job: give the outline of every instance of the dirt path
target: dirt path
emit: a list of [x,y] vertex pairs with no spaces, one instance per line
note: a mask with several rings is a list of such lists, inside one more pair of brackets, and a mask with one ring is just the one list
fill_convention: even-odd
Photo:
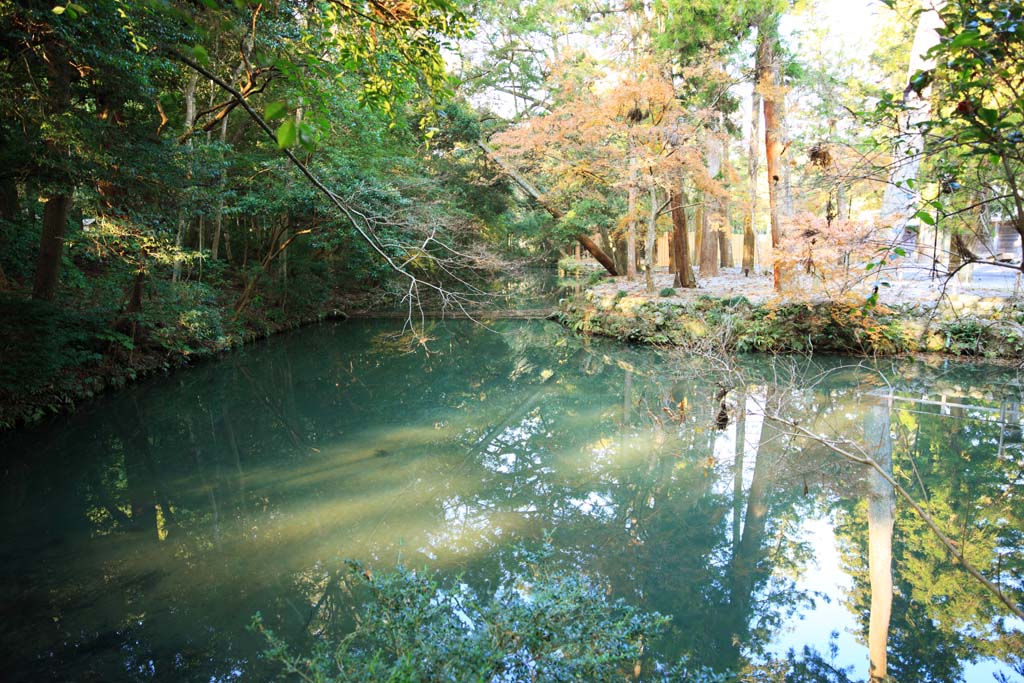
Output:
[[[1024,300],[1018,287],[1015,294],[1015,279],[1011,272],[990,274],[966,284],[956,279],[932,278],[927,269],[906,267],[877,274],[868,274],[851,289],[849,296],[868,297],[877,284],[879,288],[879,302],[886,305],[931,308],[940,303],[958,312],[990,308]],[[698,278],[699,287],[695,289],[676,289],[672,296],[662,298],[659,293],[672,286],[673,276],[664,268],[656,270],[654,294],[648,294],[642,274],[632,282],[623,277],[609,278],[589,289],[597,300],[615,296],[623,290],[631,297],[662,299],[666,301],[687,302],[702,296],[725,298],[744,296],[754,305],[774,301],[815,301],[843,294],[838,291],[828,292],[813,286],[809,279],[798,280],[783,297],[774,291],[772,277],[768,275],[745,277],[738,268],[723,268],[719,276],[711,278]]]

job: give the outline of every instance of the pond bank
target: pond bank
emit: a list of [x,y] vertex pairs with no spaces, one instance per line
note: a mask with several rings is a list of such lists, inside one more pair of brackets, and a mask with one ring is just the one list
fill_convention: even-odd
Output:
[[[409,316],[409,310],[395,310],[396,298],[382,289],[316,291],[285,306],[277,302],[250,309],[236,317],[233,307],[239,291],[224,284],[216,293],[193,282],[180,285],[187,293],[198,289],[196,296],[177,295],[162,299],[146,299],[146,311],[133,317],[120,316],[130,324],[111,323],[116,314],[108,310],[93,310],[88,302],[68,296],[63,307],[30,299],[25,291],[0,293],[0,360],[0,432],[74,410],[77,404],[113,388],[122,387],[138,379],[183,368],[277,334],[324,321],[359,317],[403,319]],[[443,312],[446,318],[466,317],[478,320],[547,318],[554,311],[557,294],[544,292],[553,272],[529,273],[519,267],[519,279],[506,284],[497,279],[490,284],[496,291],[472,309],[449,308]],[[501,308],[517,298],[533,302],[551,302],[547,307],[522,310]],[[423,310],[416,309],[414,320],[434,317],[426,302]]]
[[[241,321],[233,333],[205,339],[197,338],[184,328],[166,331],[162,343],[133,344],[128,336],[93,330],[88,322],[73,315],[45,317],[47,312],[40,302],[23,302],[9,299],[0,302],[0,310],[22,324],[5,332],[6,366],[0,380],[0,432],[39,421],[49,416],[72,411],[79,402],[91,399],[110,389],[123,387],[137,380],[192,365],[278,334],[316,323],[348,318],[338,305],[313,313],[307,311],[271,320],[265,318]],[[12,308],[37,308],[27,315],[21,309],[12,313]],[[228,318],[230,310],[222,311],[224,319]]]
[[[743,278],[731,273],[721,278],[723,286],[687,291],[662,287],[648,295],[641,280],[630,282],[622,278],[609,279],[560,304],[558,320],[571,330],[587,334],[596,334],[634,343],[670,345],[697,350],[778,353],[844,353],[858,355],[893,355],[917,353],[933,353],[998,360],[1024,360],[1024,301],[1010,296],[993,296],[987,292],[943,293],[942,297],[916,299],[903,292],[893,298],[886,289],[876,298],[852,293],[841,299],[780,297],[764,291],[767,278],[755,278],[750,297],[741,294]],[[659,274],[658,284],[670,284],[667,274]]]

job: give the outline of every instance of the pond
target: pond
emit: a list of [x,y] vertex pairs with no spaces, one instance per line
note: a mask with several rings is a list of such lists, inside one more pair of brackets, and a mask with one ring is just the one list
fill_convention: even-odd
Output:
[[[780,415],[817,435],[864,446],[921,505],[974,565],[1020,605],[1024,458],[1022,384],[1015,370],[938,361],[867,362],[854,359],[744,358],[728,362],[574,337],[553,323],[504,321],[486,327],[463,321],[428,322],[417,337],[396,335],[402,324],[353,320],[307,328],[182,372],[146,381],[83,406],[77,414],[1,437],[0,642],[5,680],[98,680],[219,681],[270,678],[276,670],[257,656],[263,644],[247,627],[256,611],[284,637],[297,642],[325,627],[339,601],[337,579],[349,557],[381,570],[396,564],[434,567],[474,587],[494,584],[521,547],[550,541],[558,563],[599,578],[616,597],[672,617],[672,626],[652,656],[733,671],[812,646],[821,666],[848,667],[855,681],[868,678],[870,620],[890,608],[892,621],[881,637],[890,675],[900,681],[1021,680],[1022,626],[992,594],[964,572],[916,513],[874,469],[844,460],[819,440],[802,438],[764,414]],[[892,600],[873,590],[868,548],[892,555]]]

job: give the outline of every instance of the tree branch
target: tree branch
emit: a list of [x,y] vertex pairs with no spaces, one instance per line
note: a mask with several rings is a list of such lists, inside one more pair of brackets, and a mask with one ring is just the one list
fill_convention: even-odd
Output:
[[[358,212],[343,201],[337,194],[332,191],[290,150],[286,148],[281,150],[291,163],[315,188],[329,200],[373,251],[377,252],[389,268],[410,281],[413,288],[421,284],[439,293],[447,300],[451,298],[451,293],[440,286],[430,282],[421,280],[403,268],[381,247],[379,243],[356,218]],[[250,104],[242,93],[201,65],[176,51],[168,50],[169,54],[175,59],[207,78],[233,97],[236,101],[276,145],[276,134],[270,126]]]

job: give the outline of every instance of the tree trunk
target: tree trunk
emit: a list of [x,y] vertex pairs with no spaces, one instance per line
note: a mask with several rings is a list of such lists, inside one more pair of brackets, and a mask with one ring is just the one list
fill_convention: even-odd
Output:
[[[614,254],[614,249],[611,237],[607,225],[602,223],[599,227],[599,234],[601,241],[601,248],[605,254]],[[577,249],[579,249],[580,245],[578,240],[577,245]]]
[[637,179],[634,174],[628,190],[628,202],[627,206],[628,220],[626,240],[626,252],[627,256],[626,271],[627,279],[631,281],[635,280],[637,276],[637,253],[636,249],[637,231],[637,204],[638,194]]
[[[524,177],[502,159],[487,145],[482,140],[478,140],[477,145],[485,154],[494,163],[507,175],[529,196],[540,206],[556,219],[560,219],[564,216],[563,212],[546,201],[537,189]],[[615,267],[615,263],[589,236],[581,234],[574,237],[611,275],[615,276],[619,274]]]
[[308,228],[294,232],[291,236],[285,239],[281,237],[287,232],[288,224],[287,219],[280,224],[273,227],[268,244],[267,253],[260,262],[260,271],[252,275],[247,281],[234,307],[234,316],[236,320],[250,304],[257,285],[262,276],[270,274],[270,266],[278,256],[285,254],[287,249],[294,240],[301,236],[312,233],[312,229]]
[[[33,284],[33,298],[52,302],[59,279],[65,233],[73,199],[74,187],[70,177],[63,177],[60,192],[49,196],[44,206],[39,250]],[[74,70],[58,41],[49,41],[43,49],[43,55],[47,65],[47,74],[50,80],[50,96],[44,101],[47,116],[60,117],[66,113],[71,102],[71,81]],[[66,144],[55,138],[46,139],[47,154],[54,160],[66,158],[68,154]]]
[[678,184],[672,189],[671,204],[671,213],[673,225],[672,245],[676,266],[673,286],[683,288],[693,288],[697,286],[692,267],[689,251],[687,218],[684,206],[685,200],[681,188]]
[[703,221],[703,204],[698,203],[694,212],[695,232],[694,245],[694,257],[697,258],[699,264],[703,243],[703,232],[701,228]]
[[127,303],[122,313],[112,324],[113,329],[130,337],[133,343],[137,346],[139,341],[137,322],[132,318],[142,311],[143,305],[143,297],[146,272],[140,267],[134,277],[127,296]]
[[745,276],[756,273],[758,257],[756,245],[757,178],[759,166],[760,151],[759,147],[762,98],[756,84],[752,95],[751,116],[751,126],[748,157],[748,198],[747,215],[744,222],[744,232],[742,268]]
[[699,271],[701,277],[713,277],[719,275],[718,237],[712,229],[706,208],[702,205],[698,210],[698,229],[701,233],[701,245],[699,251]]
[[33,298],[52,302],[59,278],[64,239],[72,201],[70,195],[58,195],[48,199],[44,207],[40,245],[33,285]]
[[8,176],[0,179],[0,219],[8,221],[15,221],[20,212],[20,205],[17,185],[13,176]]
[[[893,233],[899,235],[903,230],[909,217],[916,212],[921,193],[914,187],[908,187],[907,181],[916,181],[925,141],[921,124],[930,118],[930,85],[919,92],[908,86],[904,92],[904,110],[900,115],[898,121],[900,131],[894,144],[892,169],[883,197],[880,216],[894,221]],[[943,24],[937,10],[945,3],[922,0],[911,50],[907,75],[907,83],[919,71],[934,67],[934,60],[924,58],[925,53],[940,40],[937,31]]]
[[613,249],[614,264],[619,274],[626,273],[628,267],[626,230],[620,228],[615,230],[614,237],[614,251]]
[[766,165],[768,174],[771,229],[771,240],[773,255],[774,286],[777,292],[781,287],[781,268],[778,262],[778,252],[780,241],[780,214],[783,210],[784,188],[781,154],[784,141],[784,125],[785,115],[783,85],[777,82],[776,45],[778,29],[778,16],[773,16],[759,27],[756,70],[758,86],[762,96],[765,126]]
[[729,219],[729,206],[727,203],[724,208],[724,224],[721,230],[718,231],[719,242],[720,262],[721,267],[725,267],[730,268],[734,266],[734,262],[732,248],[732,235],[731,222]]
[[25,189],[24,196],[26,197],[25,210],[27,218],[30,222],[34,222],[39,218],[38,211],[38,202],[33,199],[39,195],[38,187],[32,178],[26,178],[24,182]]
[[745,276],[749,276],[752,272],[756,274],[756,263],[757,259],[756,246],[756,234],[753,228],[753,213],[749,211],[744,220],[744,233],[743,246],[742,269]]
[[[223,234],[224,249],[226,261],[230,263],[233,261],[233,252],[231,246],[230,230],[225,230]],[[240,223],[237,217],[235,221],[236,231],[240,227]]]
[[[719,220],[719,226],[715,231],[718,242],[719,263],[720,267],[733,267],[733,260],[731,242],[731,222],[729,218],[729,209],[728,200],[723,198],[715,198],[712,205]],[[728,151],[721,136],[724,132],[724,115],[719,111],[717,128],[718,134],[709,141],[713,148],[713,160],[709,158],[709,172],[715,177],[720,176],[722,167],[727,160]]]
[[[180,253],[183,247],[184,239],[184,234],[188,224],[188,216],[184,198],[178,212],[178,223],[175,242],[175,248],[176,252],[173,264],[172,281],[176,282],[180,279],[182,264]],[[199,73],[191,73],[184,92],[185,102],[185,115],[183,129],[186,134],[190,132],[194,125],[196,114],[196,104],[195,95],[199,77]],[[191,147],[191,136],[185,144]]]
[[[218,182],[218,190],[217,205],[215,213],[214,225],[214,229],[211,242],[211,260],[216,261],[218,257],[223,223],[223,215],[225,203],[224,196],[226,189],[226,172],[222,169],[221,175]],[[226,116],[222,119],[219,134],[219,142],[223,148],[226,140],[228,119],[230,117]]]
[[658,212],[658,204],[657,187],[652,178],[650,189],[650,207],[648,219],[647,232],[645,244],[645,269],[646,287],[648,293],[653,293],[655,289],[654,276],[656,236],[656,224]]
[[[703,195],[700,216],[697,222],[697,227],[701,234],[701,245],[698,250],[700,277],[712,277],[718,275],[719,261],[719,230],[712,230],[709,213],[714,212],[716,216],[719,205],[719,201],[705,192]],[[721,141],[714,129],[708,135],[705,142],[707,171],[712,178],[719,178],[722,166]],[[719,127],[720,121],[715,128]]]

